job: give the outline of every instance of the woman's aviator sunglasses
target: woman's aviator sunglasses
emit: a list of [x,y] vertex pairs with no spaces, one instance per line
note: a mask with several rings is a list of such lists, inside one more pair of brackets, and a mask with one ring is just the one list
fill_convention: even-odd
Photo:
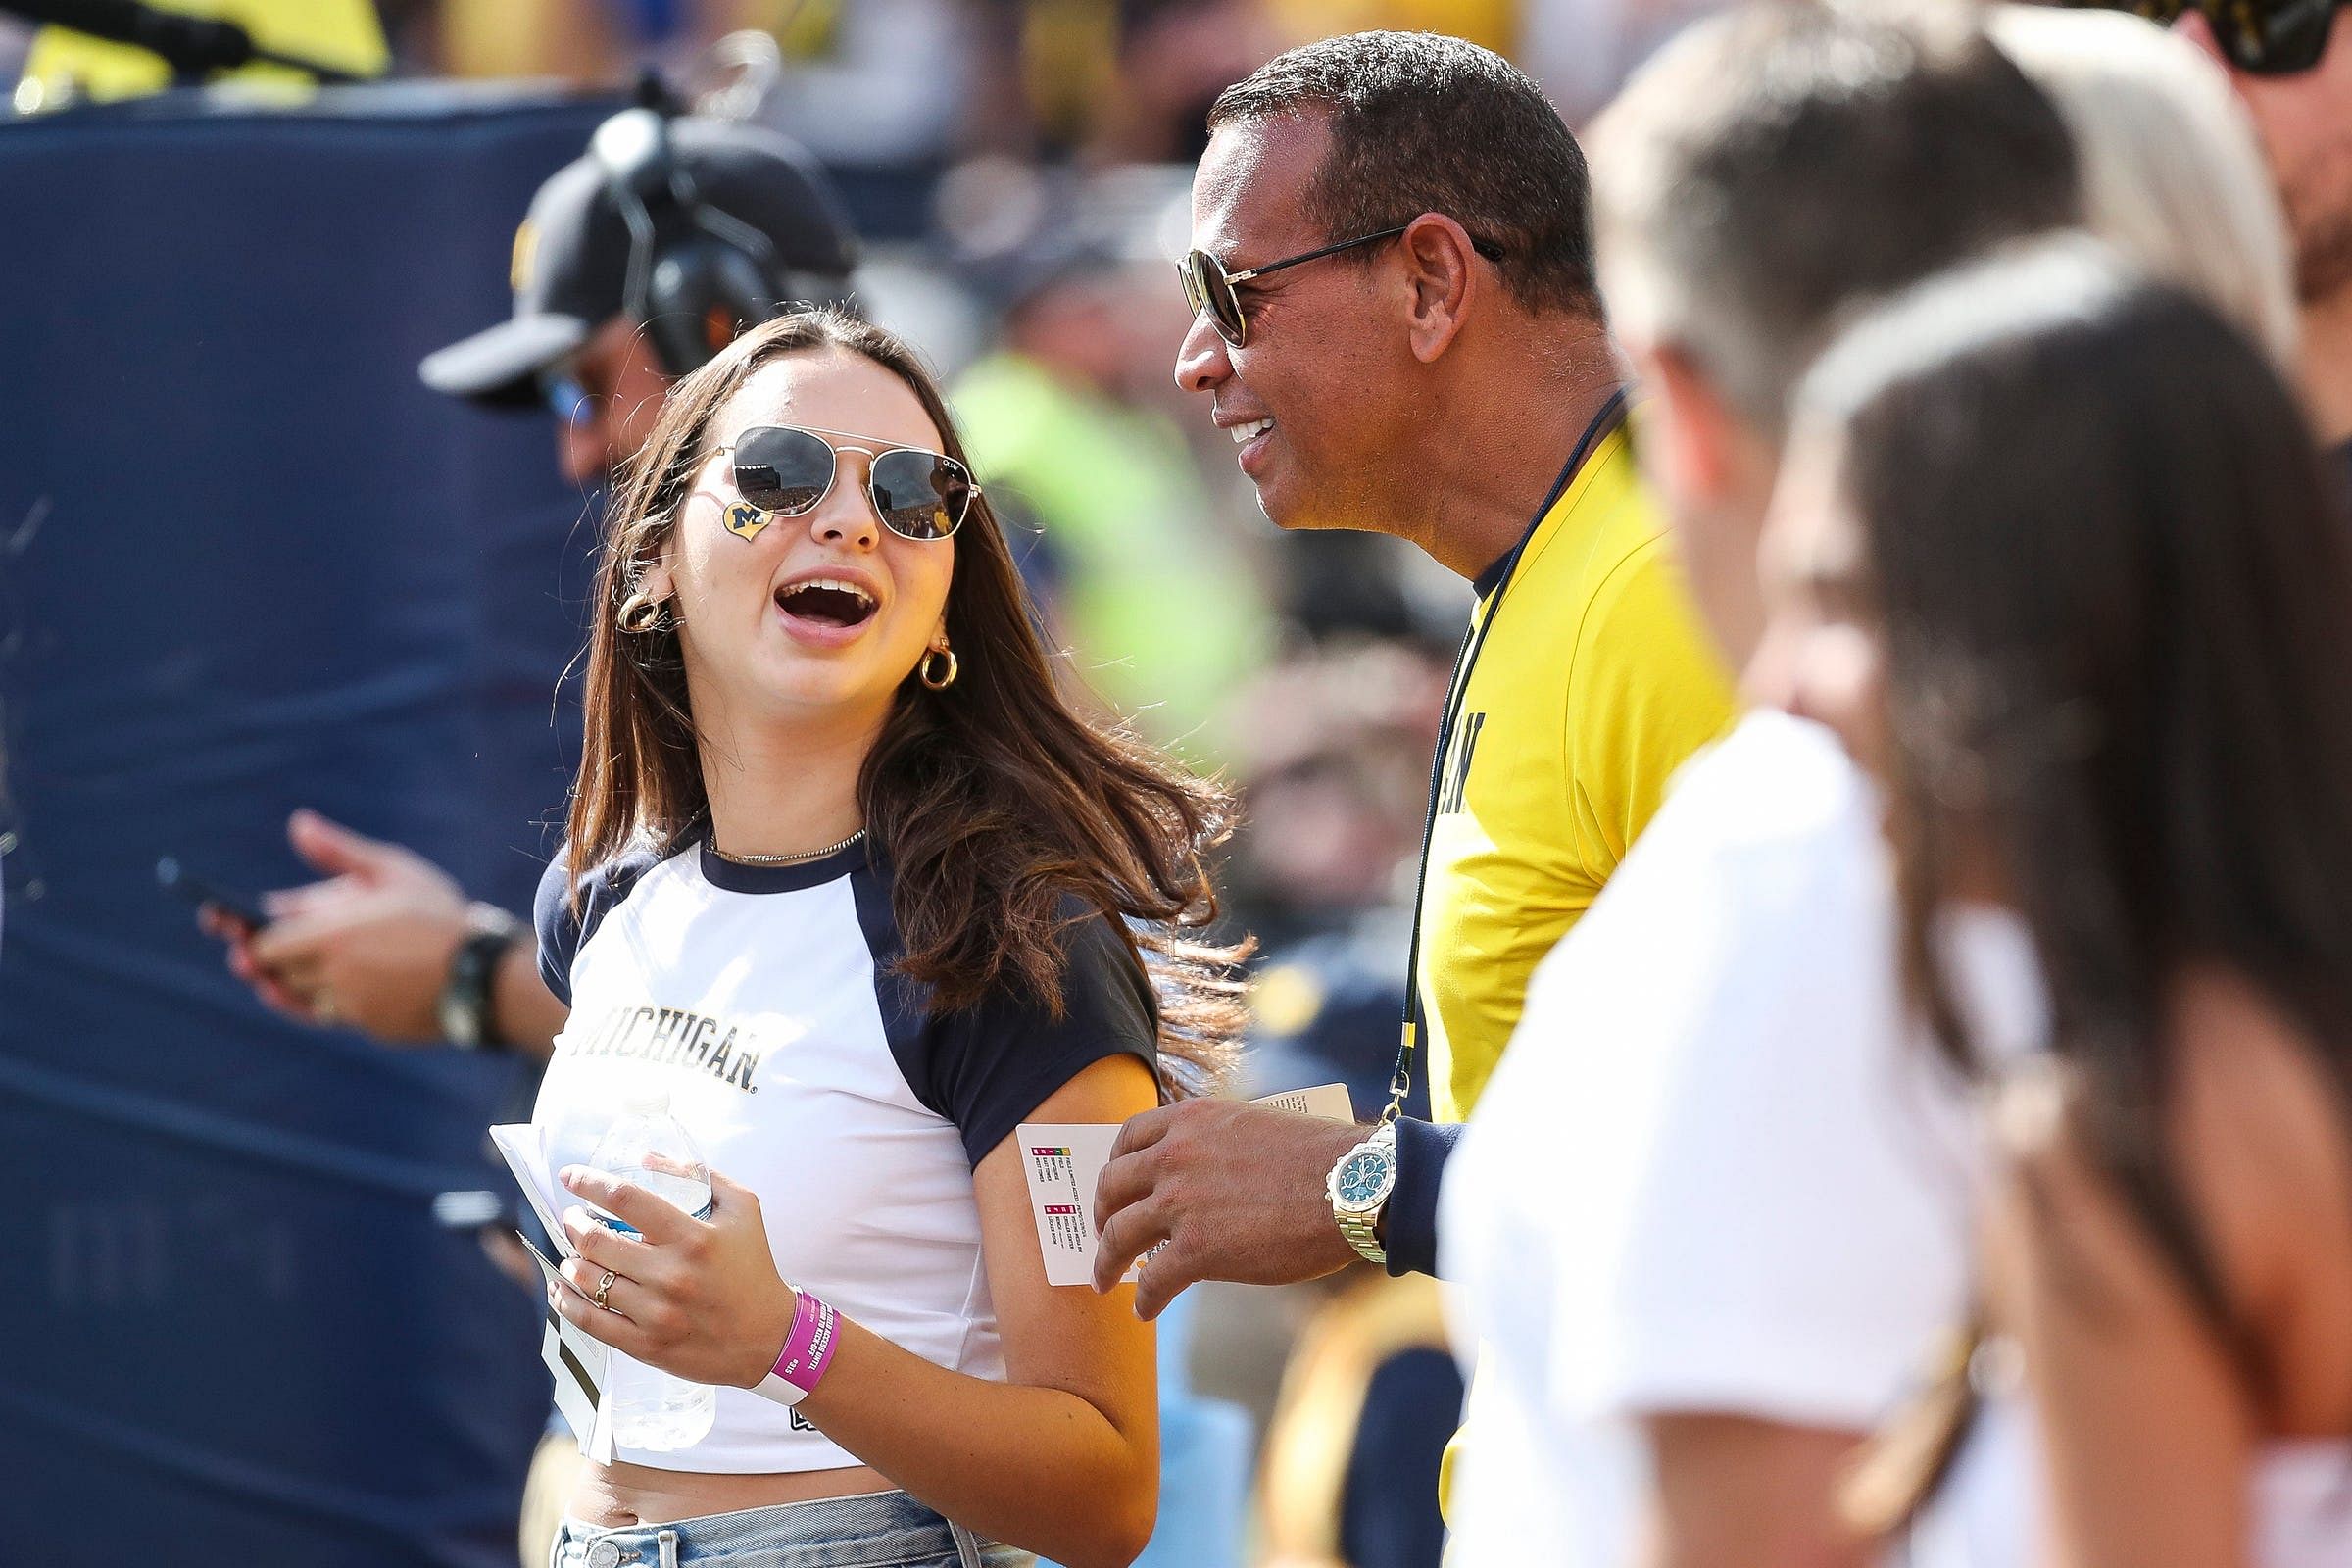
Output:
[[[862,452],[870,459],[865,487],[877,517],[895,534],[917,542],[950,538],[960,526],[980,489],[962,464],[947,456],[917,448],[845,444],[838,450]],[[731,455],[733,483],[745,502],[760,511],[790,516],[807,514],[823,502],[839,474],[838,451],[824,436],[851,436],[854,441],[872,440],[855,433],[795,426],[751,427],[713,455]]]
[[[1412,225],[1406,223],[1364,234],[1240,271],[1228,272],[1216,257],[1200,249],[1191,250],[1176,266],[1188,303],[1196,317],[1205,312],[1218,335],[1235,348],[1247,346],[1248,318],[1235,286],[1278,271],[1399,235]],[[1473,236],[1473,248],[1492,263],[1500,264],[1505,254],[1500,246]]]

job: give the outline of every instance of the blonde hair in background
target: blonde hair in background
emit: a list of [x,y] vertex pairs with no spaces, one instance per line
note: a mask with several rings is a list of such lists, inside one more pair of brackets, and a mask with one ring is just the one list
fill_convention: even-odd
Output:
[[2078,144],[2086,228],[2154,275],[2198,293],[2291,373],[2299,351],[2291,242],[2253,126],[2222,71],[2186,42],[2142,19],[2125,12],[2006,4],[1991,8],[1986,23],[1995,43],[2051,98]]

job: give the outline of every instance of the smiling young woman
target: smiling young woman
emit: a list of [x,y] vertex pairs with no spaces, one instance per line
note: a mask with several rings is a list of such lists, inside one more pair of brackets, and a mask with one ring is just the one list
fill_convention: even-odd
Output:
[[[559,1568],[592,1564],[605,1544],[648,1561],[719,1564],[789,1544],[796,1563],[1020,1563],[1032,1549],[1071,1564],[1127,1562],[1151,1533],[1157,1499],[1151,1336],[1124,1297],[1047,1287],[1013,1129],[1021,1120],[1109,1122],[1217,1079],[1240,1016],[1226,951],[1186,939],[1216,907],[1202,858],[1228,819],[1219,792],[1066,703],[1005,545],[933,380],[902,339],[842,315],[816,313],[767,322],[679,383],[620,486],[599,581],[583,762],[562,857],[540,892],[542,970],[570,1009],[535,1112],[570,1191],[637,1225],[628,1238],[571,1211],[563,1313],[638,1363],[719,1389],[711,1431],[687,1446],[590,1466],[556,1547]],[[652,1080],[713,1168],[714,1208],[700,1220],[576,1167],[637,1085]]]

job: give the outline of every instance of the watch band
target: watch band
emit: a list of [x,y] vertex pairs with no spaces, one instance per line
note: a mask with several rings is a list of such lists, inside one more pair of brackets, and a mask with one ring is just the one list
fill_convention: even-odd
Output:
[[506,954],[525,930],[517,918],[497,906],[478,903],[468,910],[469,933],[455,954],[436,1008],[445,1038],[461,1049],[468,1051],[499,1051],[509,1044],[497,1031],[492,1003],[498,968]]
[[1370,1263],[1386,1268],[1388,1254],[1378,1238],[1377,1228],[1382,1209],[1376,1209],[1367,1213],[1342,1213],[1338,1215],[1339,1229],[1353,1249]]

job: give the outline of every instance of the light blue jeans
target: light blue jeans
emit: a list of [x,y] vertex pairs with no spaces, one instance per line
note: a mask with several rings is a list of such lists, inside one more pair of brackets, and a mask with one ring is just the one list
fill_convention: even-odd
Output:
[[846,1497],[823,1499],[609,1530],[565,1519],[558,1531],[550,1568],[1027,1568],[1036,1560],[1027,1552],[984,1542],[899,1490]]

